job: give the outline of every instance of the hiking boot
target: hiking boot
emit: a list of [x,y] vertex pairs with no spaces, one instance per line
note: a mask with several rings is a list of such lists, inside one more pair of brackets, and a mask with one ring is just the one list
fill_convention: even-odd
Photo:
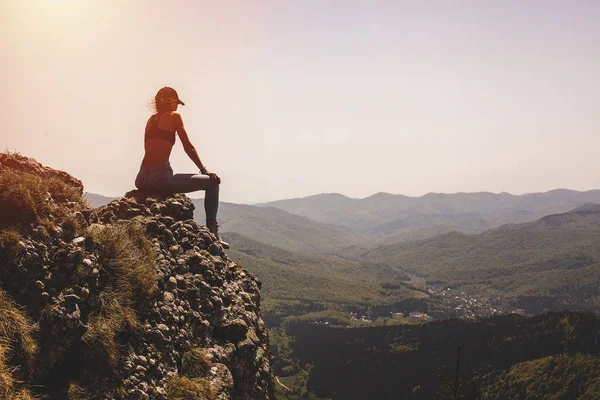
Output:
[[230,245],[226,242],[222,240],[220,236],[218,231],[219,225],[215,222],[207,222],[206,225],[210,232],[216,237],[219,244],[225,249],[229,249]]

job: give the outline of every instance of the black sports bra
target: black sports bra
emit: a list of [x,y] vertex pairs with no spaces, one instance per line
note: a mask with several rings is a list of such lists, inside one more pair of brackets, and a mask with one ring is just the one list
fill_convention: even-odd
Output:
[[162,139],[167,141],[174,145],[176,140],[175,131],[171,132],[159,128],[159,121],[162,113],[158,113],[154,118],[153,122],[148,130],[145,134],[145,142],[149,139]]

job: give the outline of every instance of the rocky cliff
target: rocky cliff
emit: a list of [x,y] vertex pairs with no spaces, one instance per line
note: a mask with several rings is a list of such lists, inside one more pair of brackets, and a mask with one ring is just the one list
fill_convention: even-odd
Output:
[[0,399],[25,399],[39,397],[57,399],[274,399],[267,331],[260,312],[260,282],[226,255],[207,229],[192,220],[194,205],[184,194],[166,195],[131,192],[103,207],[92,209],[82,198],[82,183],[64,172],[51,169],[18,154],[0,154]]

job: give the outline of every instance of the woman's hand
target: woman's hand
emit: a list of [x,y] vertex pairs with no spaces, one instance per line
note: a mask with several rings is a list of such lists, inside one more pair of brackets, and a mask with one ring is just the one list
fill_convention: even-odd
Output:
[[211,179],[214,183],[218,183],[219,184],[221,183],[221,179],[220,178],[216,173],[212,172],[208,172],[207,174]]
[[202,166],[202,168],[200,171],[201,174],[209,176],[214,183],[220,184],[221,182],[220,177],[215,173],[207,171],[209,170],[204,166]]

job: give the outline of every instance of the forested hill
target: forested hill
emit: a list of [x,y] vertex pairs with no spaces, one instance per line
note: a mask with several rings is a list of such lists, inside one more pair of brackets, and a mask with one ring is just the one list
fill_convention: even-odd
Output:
[[230,242],[232,247],[229,251],[231,257],[254,273],[263,282],[261,292],[263,296],[262,306],[267,322],[274,326],[278,325],[281,318],[292,315],[300,315],[327,310],[343,312],[345,316],[349,316],[349,310],[364,311],[376,307],[395,305],[398,309],[404,301],[408,307],[427,299],[429,295],[423,291],[417,290],[402,282],[411,279],[406,273],[384,264],[369,264],[345,260],[337,257],[293,252],[266,245],[236,233],[225,233],[225,238]]
[[508,225],[479,234],[470,235],[454,232],[421,241],[383,246],[362,254],[359,259],[389,264],[405,271],[417,274],[426,278],[429,285],[435,285],[478,289],[504,295],[546,296],[560,298],[564,305],[576,304],[582,308],[594,309],[600,307],[600,205],[590,204],[565,213],[550,215],[531,223]]
[[461,362],[459,377],[461,383],[475,374],[475,378],[459,392],[463,399],[584,399],[591,400],[600,398],[600,319],[597,314],[563,312],[546,314],[531,318],[514,315],[498,316],[480,321],[448,320],[413,326],[394,326],[348,329],[306,324],[291,325],[289,331],[295,338],[291,346],[303,366],[306,362],[314,365],[307,387],[319,396],[335,400],[392,399],[438,399],[442,381],[437,372],[438,369],[454,382],[456,368],[457,346],[461,344]]
[[[220,202],[219,207],[219,213],[218,218],[223,232],[235,232],[253,238],[257,241],[286,250],[312,253],[331,254],[339,253],[344,247],[361,244],[368,241],[367,237],[348,228],[325,223],[318,222],[302,216],[295,215],[274,207],[259,207],[248,205]],[[194,217],[201,224],[205,217],[204,212],[203,200],[194,200],[197,212]]]

